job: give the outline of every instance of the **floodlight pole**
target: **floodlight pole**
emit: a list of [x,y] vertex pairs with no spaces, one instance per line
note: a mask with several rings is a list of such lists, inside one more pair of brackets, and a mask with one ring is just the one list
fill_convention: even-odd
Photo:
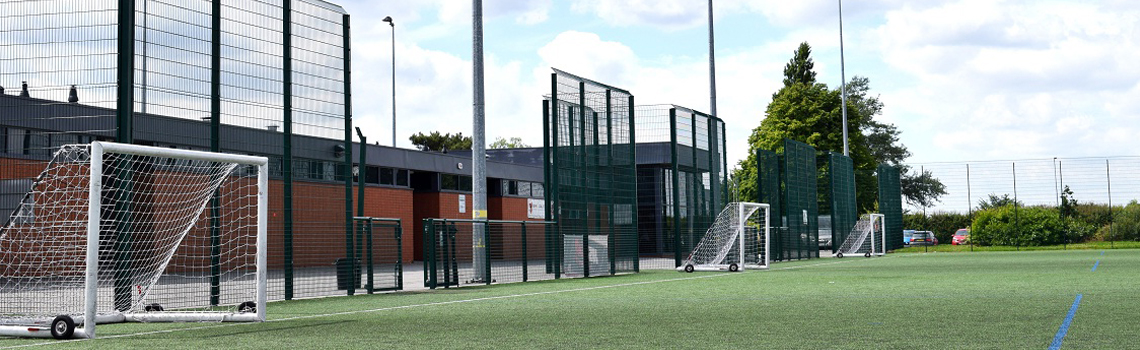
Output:
[[396,71],[395,67],[396,63],[395,52],[394,21],[390,16],[386,16],[382,21],[390,24],[391,30],[391,48],[392,78],[391,76],[392,84],[392,147],[396,147],[396,139],[397,135],[396,128]]
[[[472,162],[473,182],[472,220],[487,220],[486,159],[484,85],[482,11],[482,0],[473,0],[473,90],[474,94],[473,113]],[[481,282],[490,282],[489,270],[486,264],[486,243],[485,224],[476,222],[472,224],[473,267],[477,274],[482,273],[483,277],[475,279]]]
[[708,31],[709,35],[709,64],[710,86],[710,111],[713,116],[718,116],[717,112],[716,101],[715,65],[714,40],[713,9],[712,6],[713,0],[708,0],[708,23],[709,27]]
[[844,51],[843,40],[842,9],[842,0],[838,0],[839,6],[839,23],[841,67],[841,102],[843,133],[843,154],[849,157],[848,134],[847,103],[845,73]]

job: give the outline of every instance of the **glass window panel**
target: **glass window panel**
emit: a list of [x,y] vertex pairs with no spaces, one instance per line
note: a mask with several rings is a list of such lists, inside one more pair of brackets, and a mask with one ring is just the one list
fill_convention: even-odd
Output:
[[393,168],[380,168],[380,184],[385,185],[393,185],[394,181]]
[[409,174],[408,170],[404,169],[398,169],[396,177],[396,186],[408,186],[409,180]]

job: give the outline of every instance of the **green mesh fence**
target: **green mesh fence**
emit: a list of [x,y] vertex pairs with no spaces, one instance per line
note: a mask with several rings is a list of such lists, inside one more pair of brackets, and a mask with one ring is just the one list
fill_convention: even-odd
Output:
[[636,119],[638,163],[638,244],[641,269],[673,269],[691,253],[724,205],[727,181],[724,163],[723,144],[724,123],[718,118],[684,107],[673,105],[636,106]]
[[885,217],[885,234],[888,250],[899,249],[903,247],[902,206],[902,198],[899,169],[895,167],[887,165],[879,165],[877,169],[879,185],[879,210]]
[[784,144],[783,165],[784,201],[783,206],[787,229],[779,241],[779,251],[772,253],[781,260],[790,260],[818,258],[819,254],[818,243],[818,202],[817,191],[818,181],[815,149],[807,144],[785,138]]
[[852,158],[833,152],[827,155],[827,177],[829,186],[828,193],[830,208],[831,249],[835,250],[846,238],[858,219],[857,212],[854,171]]
[[544,112],[544,151],[551,163],[545,167],[550,215],[558,224],[552,235],[550,256],[559,256],[561,263],[554,262],[555,275],[588,276],[607,275],[638,270],[636,177],[633,98],[629,92],[555,69],[552,75],[552,92]]

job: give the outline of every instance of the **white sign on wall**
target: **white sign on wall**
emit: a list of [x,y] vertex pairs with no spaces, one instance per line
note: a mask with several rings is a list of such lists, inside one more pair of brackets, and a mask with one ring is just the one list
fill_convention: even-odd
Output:
[[462,194],[460,194],[458,198],[458,203],[459,213],[466,213],[466,195]]
[[527,198],[527,217],[530,219],[545,219],[545,203],[543,199]]

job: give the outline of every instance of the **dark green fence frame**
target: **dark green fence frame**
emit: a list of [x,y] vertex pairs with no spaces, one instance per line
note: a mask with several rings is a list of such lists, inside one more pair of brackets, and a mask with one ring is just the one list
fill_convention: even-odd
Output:
[[899,249],[903,247],[902,206],[902,198],[900,178],[900,172],[898,167],[882,164],[878,166],[877,171],[879,186],[879,211],[884,215],[885,225],[885,235],[887,242],[886,246],[887,250]]

